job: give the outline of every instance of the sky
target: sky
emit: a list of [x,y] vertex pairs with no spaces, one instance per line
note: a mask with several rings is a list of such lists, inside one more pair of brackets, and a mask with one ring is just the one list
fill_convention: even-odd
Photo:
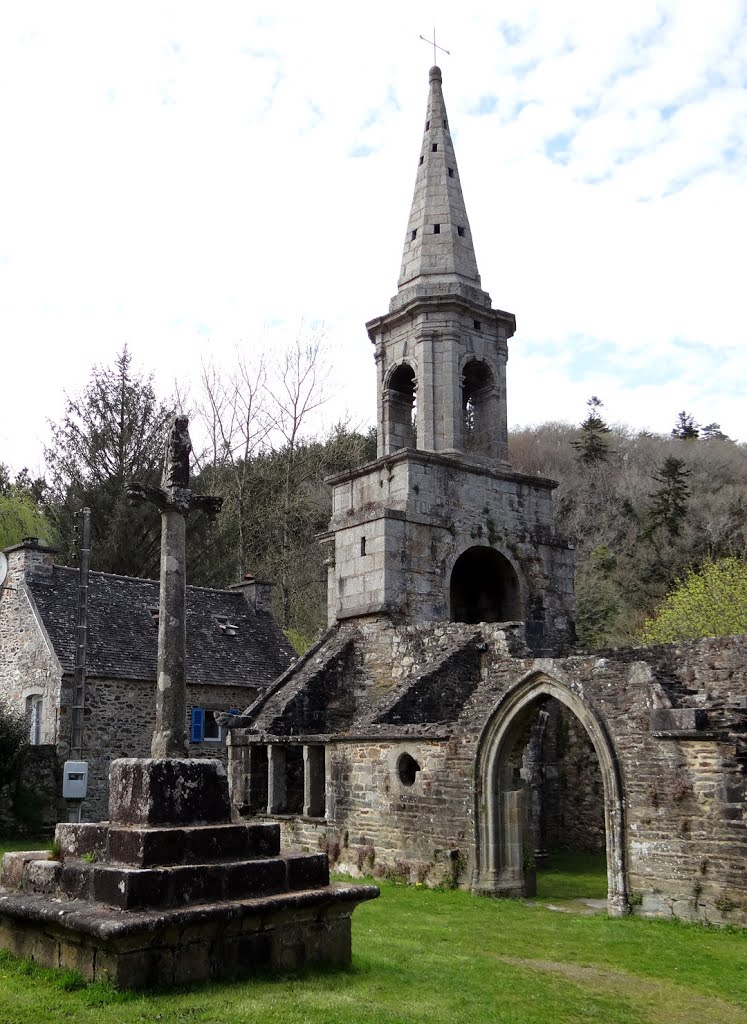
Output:
[[747,168],[747,0],[626,0],[625,4],[563,0],[341,3],[235,2],[54,1],[4,5],[0,17],[0,269],[0,462],[41,472],[49,422],[62,418],[65,397],[82,391],[95,364],[107,366],[127,343],[137,370],[154,374],[158,392],[196,391],[202,361],[230,368],[238,357],[272,356],[302,331],[324,330],[329,397],[316,430],[343,418],[359,428],[375,422],[375,365],[364,322],[386,312],[396,285],[419,154],[433,49],[419,38],[436,30],[444,92],[482,283],[496,307],[516,313],[518,328],[509,348],[508,423],[519,426],[555,419],[579,422],[591,394],[601,398],[608,421],[668,433],[681,409],[745,442]]

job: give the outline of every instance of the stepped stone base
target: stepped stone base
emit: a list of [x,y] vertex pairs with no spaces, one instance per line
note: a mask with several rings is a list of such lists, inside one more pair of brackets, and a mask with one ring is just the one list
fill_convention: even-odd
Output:
[[376,886],[330,885],[327,857],[318,854],[280,853],[279,826],[270,823],[236,824],[227,821],[227,779],[221,761],[123,759],[112,763],[110,812],[113,821],[96,824],[59,824],[56,833],[61,859],[51,860],[47,850],[5,854],[0,882],[0,946],[49,967],[73,968],[89,980],[106,979],[124,988],[246,977],[259,971],[292,969],[308,966],[346,966],[351,960],[351,914],[358,903],[379,895]]

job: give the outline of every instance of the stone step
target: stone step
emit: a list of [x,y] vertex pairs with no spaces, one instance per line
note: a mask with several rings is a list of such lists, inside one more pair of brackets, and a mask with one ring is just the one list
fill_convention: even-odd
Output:
[[280,849],[280,829],[276,823],[228,824],[196,826],[149,827],[112,825],[105,823],[87,823],[81,824],[63,823],[57,826],[56,837],[63,860],[68,857],[79,858],[86,854],[94,855],[99,863],[118,863],[141,867],[193,864],[276,856]]
[[[66,898],[93,901],[123,910],[152,909],[266,896],[285,892],[322,888],[329,884],[328,858],[323,854],[287,854],[273,857],[210,863],[138,868],[123,865],[90,863],[72,858],[46,872],[43,879],[44,892],[51,893],[55,884]],[[29,865],[24,880],[24,891],[36,892],[42,879],[34,865]]]

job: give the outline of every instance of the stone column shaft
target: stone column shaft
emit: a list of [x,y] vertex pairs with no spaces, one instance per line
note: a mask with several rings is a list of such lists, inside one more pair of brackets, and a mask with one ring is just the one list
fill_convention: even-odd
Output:
[[304,801],[303,814],[310,817],[320,817],[324,815],[325,809],[325,752],[324,747],[315,745],[305,745],[303,749],[304,777]]
[[156,720],[151,749],[153,758],[186,757],[188,750],[186,727],[186,685],[185,662],[186,640],[186,519],[183,513],[172,507],[162,509],[162,529],[158,652],[156,702]]
[[268,797],[267,814],[283,813],[287,806],[286,748],[277,744],[270,744],[267,749],[268,753]]

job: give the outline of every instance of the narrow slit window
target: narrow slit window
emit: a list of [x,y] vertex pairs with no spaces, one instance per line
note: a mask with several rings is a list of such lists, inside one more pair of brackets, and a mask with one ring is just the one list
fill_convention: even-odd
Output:
[[457,233],[459,237],[464,237],[465,233],[465,228],[462,226],[457,226]]
[[424,161],[424,157],[422,154],[419,159],[419,165],[422,165]]
[[440,234],[440,229],[441,225],[439,224],[434,224],[433,226],[433,230],[434,234]]
[[159,623],[159,617],[160,613],[158,607],[150,607],[148,610],[152,622],[155,627],[158,627]]
[[362,536],[360,539],[360,552],[361,556],[366,556],[366,537]]
[[438,151],[438,145],[437,143],[433,143],[432,146],[432,152],[434,152]]
[[430,122],[428,119],[425,124],[425,131],[428,131],[430,127]]
[[411,240],[415,240],[417,235],[417,229],[413,229],[411,233]]
[[448,176],[451,178],[455,177],[454,176],[454,168],[449,167],[448,170]]
[[446,117],[444,117],[444,129],[448,129],[448,118]]
[[478,320],[474,320],[473,323],[474,328],[477,332],[481,330],[481,321]]

